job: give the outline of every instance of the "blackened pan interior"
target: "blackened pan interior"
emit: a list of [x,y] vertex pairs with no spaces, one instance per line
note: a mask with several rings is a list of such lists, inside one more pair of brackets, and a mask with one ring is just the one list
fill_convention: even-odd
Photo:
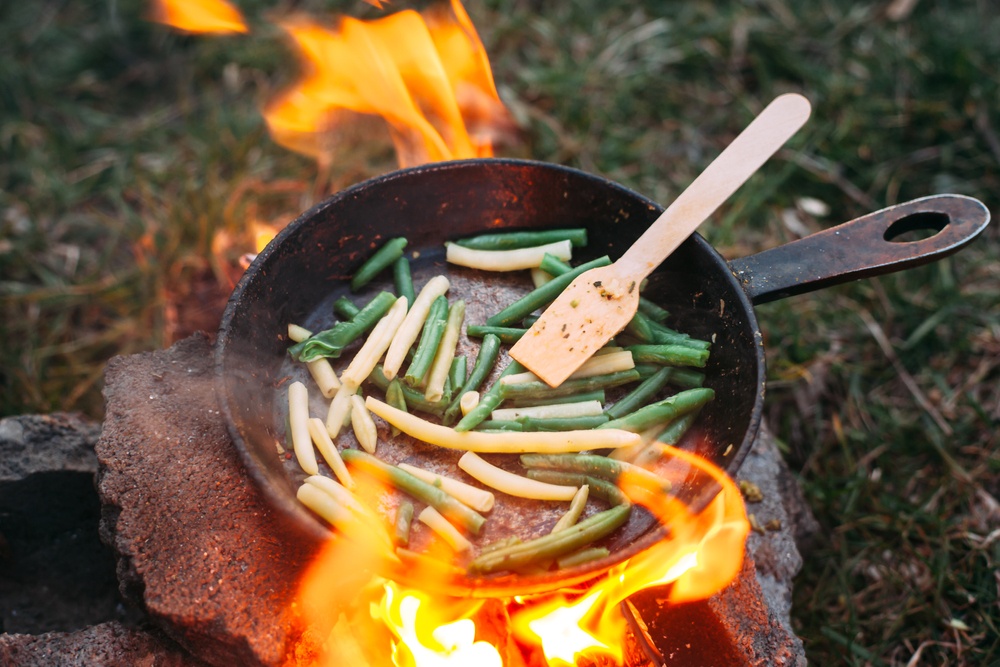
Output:
[[[409,240],[408,251],[423,249],[438,253],[444,241],[489,230],[586,226],[590,239],[581,260],[609,253],[614,260],[640,235],[662,210],[658,204],[610,181],[569,168],[532,161],[493,159],[439,163],[397,172],[360,184],[333,196],[296,219],[257,257],[234,291],[224,313],[216,346],[217,394],[233,440],[250,473],[267,497],[309,540],[329,537],[328,528],[295,501],[295,485],[279,458],[280,436],[274,418],[274,402],[284,400],[282,365],[286,358],[288,322],[301,322],[331,300],[332,286],[341,284],[385,239],[405,235]],[[716,399],[701,412],[698,428],[681,445],[697,452],[733,475],[748,452],[760,420],[764,387],[763,349],[751,303],[732,275],[727,264],[703,238],[695,234],[654,273],[645,294],[671,311],[670,325],[695,336],[714,339],[705,383],[716,391]],[[662,528],[613,546],[611,557],[567,571],[537,575],[468,579],[460,586],[482,595],[538,592],[588,578],[634,555],[663,537]],[[695,505],[705,502],[716,489],[698,487],[680,490]]]

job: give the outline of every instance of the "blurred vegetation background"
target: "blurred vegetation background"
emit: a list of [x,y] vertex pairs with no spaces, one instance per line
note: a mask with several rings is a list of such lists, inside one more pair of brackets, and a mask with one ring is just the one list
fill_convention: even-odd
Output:
[[[377,16],[367,4],[317,1],[238,2],[253,26],[249,36],[189,37],[148,21],[148,6],[136,0],[41,0],[0,7],[0,415],[75,409],[100,419],[102,367],[114,355],[160,348],[198,328],[213,331],[233,280],[232,263],[250,218],[283,224],[328,193],[395,167],[391,147],[373,126],[342,146],[334,163],[324,170],[270,141],[259,108],[298,74],[295,59],[269,18],[295,10]],[[612,179],[668,203],[771,98],[785,91],[803,92],[815,106],[807,128],[702,230],[727,258],[774,246],[891,204],[934,193],[955,192],[980,198],[996,213],[1000,170],[1000,16],[994,0],[659,2],[469,0],[467,7],[489,53],[498,87],[519,125],[518,136],[497,153],[565,163]],[[952,258],[920,268],[759,307],[769,358],[767,417],[823,528],[796,583],[794,621],[813,665],[995,665],[1000,663],[1000,230],[995,221],[978,241]]]

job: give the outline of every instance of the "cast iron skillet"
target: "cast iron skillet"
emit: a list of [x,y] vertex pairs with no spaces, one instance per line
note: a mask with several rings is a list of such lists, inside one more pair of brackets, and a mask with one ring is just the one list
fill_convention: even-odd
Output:
[[[660,205],[608,180],[562,166],[530,161],[488,159],[438,163],[396,172],[360,184],[334,195],[297,218],[256,258],[235,289],[224,312],[215,351],[217,393],[231,436],[251,475],[268,499],[308,540],[326,540],[332,532],[294,499],[301,477],[278,451],[284,437],[285,384],[298,370],[287,360],[287,325],[290,321],[318,330],[331,324],[330,305],[335,297],[348,292],[344,282],[384,239],[407,236],[407,252],[420,251],[413,268],[416,286],[443,268],[443,242],[489,230],[586,226],[590,241],[579,261],[605,254],[618,257],[662,211]],[[928,197],[880,211],[789,244],[727,263],[699,234],[690,238],[653,274],[645,294],[672,311],[671,325],[694,336],[714,339],[706,383],[716,391],[716,399],[699,415],[699,428],[681,442],[733,475],[747,454],[760,423],[765,389],[764,348],[752,305],[859,278],[900,270],[949,255],[973,240],[989,222],[989,211],[979,202],[961,195]],[[665,530],[639,511],[631,522],[607,541],[610,557],[568,570],[528,575],[459,576],[446,584],[450,592],[489,596],[543,592],[587,579],[630,558],[666,536]],[[467,323],[479,321],[508,301],[514,284],[527,285],[526,277],[487,276],[468,270],[453,270],[453,294],[469,301]],[[678,493],[694,505],[704,503],[714,491],[693,475]],[[435,464],[427,449],[407,450],[402,440],[379,446],[390,460],[414,456]],[[892,241],[911,229],[938,232],[918,242]],[[312,414],[325,417],[324,402],[317,402]],[[515,517],[527,510],[515,503],[509,510]],[[371,293],[389,285],[374,285]],[[487,526],[504,522],[491,518]]]

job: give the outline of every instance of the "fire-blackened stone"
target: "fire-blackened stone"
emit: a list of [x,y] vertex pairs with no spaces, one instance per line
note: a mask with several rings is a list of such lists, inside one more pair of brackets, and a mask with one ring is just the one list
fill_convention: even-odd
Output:
[[309,561],[308,548],[295,541],[252,484],[225,429],[213,389],[210,339],[199,333],[163,351],[112,359],[106,371],[106,420],[96,449],[100,465],[98,487],[104,507],[101,522],[101,537],[115,548],[120,589],[125,597],[143,607],[152,622],[197,657],[212,665],[281,665],[296,642],[294,592],[302,564]]

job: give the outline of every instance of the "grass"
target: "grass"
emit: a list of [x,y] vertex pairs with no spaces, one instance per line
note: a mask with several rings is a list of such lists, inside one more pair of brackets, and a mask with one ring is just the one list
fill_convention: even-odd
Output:
[[[211,328],[232,277],[212,250],[219,231],[245,238],[248,218],[283,223],[326,193],[391,168],[391,156],[378,141],[345,145],[337,164],[325,173],[270,141],[257,110],[294,75],[295,65],[266,19],[273,8],[261,2],[241,3],[255,28],[251,37],[182,37],[144,20],[146,6],[136,1],[81,3],[47,0],[0,6],[0,415],[68,409],[100,417],[102,368],[109,357],[163,346],[197,328]],[[675,196],[768,99],[783,91],[802,91],[815,105],[810,126],[742,190],[703,232],[727,258],[750,254],[893,203],[947,190],[979,197],[995,212],[1000,182],[999,18],[990,1],[923,0],[899,21],[890,17],[886,3],[773,0],[750,2],[541,3],[510,0],[469,1],[468,8],[487,46],[501,94],[522,127],[519,139],[499,152],[564,163],[602,174],[665,203]],[[758,307],[769,356],[768,417],[822,527],[796,586],[793,616],[813,665],[1000,665],[1000,506],[1000,230],[994,222],[981,239],[949,260]],[[310,1],[295,6],[317,14],[361,5]],[[827,215],[811,214],[804,196],[824,202]]]

